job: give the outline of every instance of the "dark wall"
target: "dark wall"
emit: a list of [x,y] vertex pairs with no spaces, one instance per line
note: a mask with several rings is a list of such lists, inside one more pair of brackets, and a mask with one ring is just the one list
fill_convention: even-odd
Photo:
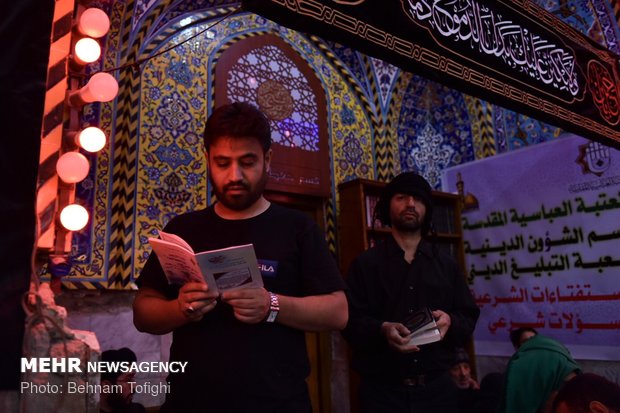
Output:
[[17,389],[19,380],[19,361],[24,330],[24,313],[21,307],[22,296],[28,290],[31,268],[31,257],[35,236],[35,192],[40,144],[41,124],[44,105],[46,75],[50,44],[50,36],[53,17],[54,0],[20,0],[11,2],[2,2],[0,9],[0,136],[0,256],[0,325],[2,330],[0,346],[0,389]]

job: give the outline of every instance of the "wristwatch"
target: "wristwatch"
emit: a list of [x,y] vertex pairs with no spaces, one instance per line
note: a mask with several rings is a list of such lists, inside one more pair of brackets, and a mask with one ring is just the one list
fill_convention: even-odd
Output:
[[270,306],[269,311],[265,320],[267,323],[271,323],[275,322],[275,321],[280,309],[278,296],[275,294],[271,292],[269,292],[270,296]]

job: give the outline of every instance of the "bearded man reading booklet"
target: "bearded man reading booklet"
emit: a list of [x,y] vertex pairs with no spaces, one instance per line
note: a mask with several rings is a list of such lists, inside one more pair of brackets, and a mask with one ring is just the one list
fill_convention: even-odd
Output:
[[[325,240],[325,233],[305,214],[270,202],[262,195],[269,177],[272,154],[269,120],[253,104],[236,102],[216,108],[206,122],[205,141],[208,176],[217,201],[205,209],[188,212],[175,216],[166,225],[163,231],[181,236],[197,253],[252,244],[259,265],[264,287],[234,288],[217,293],[205,281],[171,285],[155,253],[147,260],[137,281],[139,289],[134,302],[134,322],[138,330],[154,334],[173,333],[169,360],[187,362],[185,373],[171,372],[165,381],[171,384],[160,413],[195,413],[214,412],[237,413],[307,413],[312,409],[306,380],[310,372],[305,332],[344,329],[348,316],[344,282]],[[252,263],[250,270],[258,266]]]

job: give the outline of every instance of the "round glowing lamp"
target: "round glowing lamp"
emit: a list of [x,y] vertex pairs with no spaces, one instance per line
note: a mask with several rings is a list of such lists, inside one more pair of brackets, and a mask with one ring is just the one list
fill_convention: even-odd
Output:
[[74,231],[79,231],[85,227],[89,219],[89,215],[85,208],[80,205],[76,204],[70,204],[62,209],[60,215],[60,219],[61,223],[67,230]]
[[89,8],[84,10],[79,17],[77,27],[79,32],[85,35],[95,38],[99,38],[103,36],[108,32],[110,25],[110,21],[108,16],[103,10],[96,8]]
[[106,141],[106,137],[103,131],[96,127],[88,127],[78,133],[77,138],[77,142],[80,147],[87,151],[92,153],[97,152],[102,149],[105,145]]
[[100,57],[101,53],[101,48],[98,42],[93,39],[88,37],[84,37],[77,41],[74,48],[74,54],[77,61],[82,64],[86,64],[94,62]]
[[115,78],[108,73],[100,72],[92,76],[84,87],[78,90],[69,92],[68,97],[68,104],[74,107],[80,107],[88,103],[97,102],[107,102],[113,100],[116,96],[118,92],[118,84]]
[[107,102],[113,100],[116,96],[118,92],[118,84],[115,78],[110,73],[100,72],[92,76],[86,85],[79,91],[80,95],[85,102],[93,102],[97,101],[102,102]]
[[88,174],[90,166],[87,158],[79,152],[67,152],[59,158],[56,165],[56,169],[59,177],[66,183],[76,183],[85,179]]

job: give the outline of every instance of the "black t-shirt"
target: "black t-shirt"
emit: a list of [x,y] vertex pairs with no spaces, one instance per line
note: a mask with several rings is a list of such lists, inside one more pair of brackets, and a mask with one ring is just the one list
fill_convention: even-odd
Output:
[[[307,391],[305,380],[309,372],[304,332],[275,323],[247,324],[236,320],[230,306],[221,302],[199,322],[189,324],[174,330],[170,359],[176,361],[188,361],[186,373],[170,374],[171,392],[167,396],[166,406],[174,405],[176,411],[221,411],[214,407],[219,403],[229,411],[259,411],[259,406],[245,406],[246,400],[256,400],[257,395],[265,399],[288,399]],[[212,207],[176,217],[166,226],[165,231],[177,234],[187,241],[196,252],[253,243],[266,289],[279,294],[298,297],[323,294],[345,289],[345,285],[318,226],[302,213],[272,204],[265,212],[253,218],[241,220],[226,220],[219,217]],[[177,297],[179,286],[169,286],[156,256],[151,254],[137,282],[139,286],[154,288],[170,298]]]

